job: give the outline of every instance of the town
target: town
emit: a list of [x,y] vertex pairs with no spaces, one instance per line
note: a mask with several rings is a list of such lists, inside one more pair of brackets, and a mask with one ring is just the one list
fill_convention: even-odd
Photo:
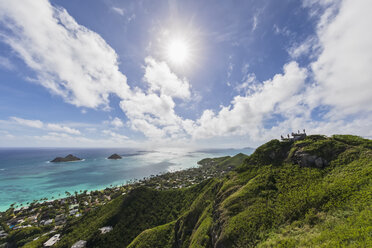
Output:
[[[248,156],[241,153],[233,157],[228,156],[214,159],[207,158],[197,162],[201,166],[180,171],[168,172],[144,178],[140,180],[134,179],[123,185],[115,186],[101,190],[91,191],[83,191],[71,193],[65,191],[66,197],[59,199],[46,200],[46,198],[39,201],[34,201],[28,205],[20,207],[19,205],[13,204],[7,211],[0,213],[0,247],[6,247],[7,243],[13,241],[13,238],[24,230],[28,230],[28,242],[38,240],[42,241],[43,247],[50,247],[57,243],[61,237],[60,231],[66,225],[87,213],[94,211],[101,206],[106,204],[120,195],[126,195],[132,190],[139,187],[149,187],[158,190],[165,190],[178,189],[192,186],[210,178],[217,178],[222,177],[227,173],[235,168],[237,164],[239,164]],[[80,240],[71,247],[78,248],[86,246],[86,240]],[[112,231],[112,226],[106,226],[99,229],[102,234]]]

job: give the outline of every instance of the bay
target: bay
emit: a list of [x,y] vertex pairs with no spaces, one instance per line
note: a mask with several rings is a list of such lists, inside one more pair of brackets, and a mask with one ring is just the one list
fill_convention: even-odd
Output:
[[[253,149],[249,148],[239,149],[215,149],[199,151],[166,150],[152,151],[143,151],[134,149],[118,148],[7,148],[0,148],[0,211],[5,211],[13,203],[26,205],[34,200],[62,198],[66,196],[65,192],[73,193],[88,190],[88,191],[102,189],[109,187],[122,185],[130,182],[135,179],[139,179],[166,172],[198,167],[197,162],[208,157],[232,156],[240,152],[251,154]],[[58,163],[48,162],[58,156],[64,156],[71,154],[83,159],[82,161]],[[118,160],[108,160],[107,157],[116,152],[124,158]]]

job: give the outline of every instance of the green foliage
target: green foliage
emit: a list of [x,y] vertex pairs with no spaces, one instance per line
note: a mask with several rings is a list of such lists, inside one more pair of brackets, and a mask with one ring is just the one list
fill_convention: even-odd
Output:
[[331,137],[335,140],[345,143],[349,145],[357,146],[361,146],[367,148],[372,149],[372,141],[358,136],[348,135],[334,135]]
[[[294,142],[273,140],[261,146],[249,157],[239,154],[233,157],[227,157],[201,160],[203,166],[218,166],[225,168],[240,166],[222,179],[210,179],[196,186],[185,189],[159,191],[143,187],[137,188],[125,196],[120,196],[103,206],[70,223],[62,232],[62,239],[55,247],[69,247],[79,239],[88,240],[88,247],[199,247],[368,247],[372,247],[372,158],[371,141],[359,137],[346,135],[335,135],[330,138],[319,135],[312,135],[303,140]],[[301,167],[292,162],[297,151],[320,156],[329,162],[325,169]],[[113,226],[113,231],[103,235],[99,234],[98,229],[103,226]]]
[[42,229],[38,227],[26,227],[28,228],[24,228],[13,231],[11,231],[9,235],[6,239],[6,241],[13,245],[17,247],[21,247],[25,244],[32,241],[32,240],[38,236],[39,236],[42,231]]
[[[211,205],[213,200],[221,185],[219,184],[217,180],[208,180],[203,190],[191,205],[189,210],[178,219],[175,226],[176,235],[176,239],[180,247],[189,247],[192,238],[193,232],[195,232],[202,223],[207,216],[207,210]],[[199,238],[198,236],[195,236],[193,242],[197,243]],[[202,233],[202,228],[198,231]],[[208,223],[204,223],[205,226]],[[208,242],[208,240],[205,241]]]
[[[370,150],[365,150],[363,146],[351,147],[332,139],[319,138],[314,141],[306,140],[294,143],[310,153],[317,153],[334,159],[326,169],[302,168],[286,162],[281,166],[261,165],[259,169],[251,166],[252,173],[245,172],[237,175],[231,179],[234,183],[227,181],[222,189],[229,193],[229,188],[240,187],[226,196],[220,205],[220,220],[223,224],[217,245],[228,247],[253,247],[260,244],[264,247],[298,247],[298,239],[306,233],[309,239],[314,238],[308,230],[318,232],[319,241],[312,243],[303,243],[301,247],[315,247],[327,244],[327,247],[347,246],[364,247],[371,237],[371,228],[367,221],[356,218],[353,219],[358,222],[347,221],[349,214],[358,216],[363,211],[366,220],[370,220],[372,215],[368,206],[372,206],[372,189],[371,185],[372,171],[372,155]],[[331,225],[340,231],[324,228],[326,219],[321,216],[340,211],[348,214],[339,218]],[[295,228],[291,223],[295,223],[299,230],[307,229],[286,239],[281,232],[272,238],[268,235],[275,230],[290,232]],[[240,178],[247,178],[246,184],[242,185]],[[320,225],[324,229],[317,229]]]
[[162,248],[172,248],[172,244],[174,243],[174,229],[175,221],[172,222],[164,225],[163,225],[147,230],[143,231],[140,235],[138,235],[128,247],[129,248],[153,248],[157,247]]
[[334,159],[347,148],[345,144],[332,139],[323,139],[325,140],[320,140],[313,142],[309,143],[308,145],[303,147],[303,151],[312,154],[319,156],[327,160],[328,161],[330,161]]
[[202,215],[195,226],[194,232],[192,234],[190,242],[190,247],[200,248],[203,247],[212,247],[211,237],[210,233],[212,228],[213,221],[211,204],[210,206],[205,209]]
[[240,153],[232,157],[228,156],[216,158],[207,158],[203,159],[197,163],[205,167],[213,167],[218,168],[222,170],[228,170],[232,168],[234,168],[242,164],[245,159],[249,157],[249,156],[242,153]]
[[278,140],[272,140],[257,148],[254,153],[247,158],[244,164],[237,169],[238,172],[242,172],[249,169],[253,166],[261,166],[271,164],[279,166],[287,156],[288,153],[291,147],[292,142],[289,141],[281,142]]
[[[181,190],[169,190],[159,191],[144,187],[140,187],[135,189],[126,196],[121,196],[94,211],[71,223],[64,229],[61,241],[57,243],[56,247],[69,247],[75,242],[81,239],[88,240],[87,247],[125,247],[137,236],[144,230],[171,222],[178,218],[180,214],[186,211],[200,191],[205,185],[201,184],[190,188]],[[113,226],[113,231],[101,235],[98,229],[104,226]]]
[[24,248],[34,248],[43,247],[43,243],[44,243],[52,236],[50,235],[44,235],[46,236],[42,236],[37,239],[38,240],[32,241],[30,242],[25,244],[23,247]]
[[323,135],[310,135],[306,137],[306,141],[307,140],[312,142],[322,140],[326,140],[327,138],[327,136]]

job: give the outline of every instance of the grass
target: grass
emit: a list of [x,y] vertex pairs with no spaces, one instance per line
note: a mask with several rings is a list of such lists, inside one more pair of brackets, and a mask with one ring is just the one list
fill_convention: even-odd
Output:
[[[158,191],[147,188],[138,188],[125,197],[120,197],[73,223],[64,229],[63,237],[56,247],[69,247],[79,239],[88,240],[88,247],[180,247],[337,247],[372,247],[372,150],[371,141],[356,136],[344,135],[335,135],[331,137],[312,135],[303,140],[294,142],[283,142],[273,140],[261,146],[250,156],[241,155],[204,160],[200,163],[215,166],[233,167],[237,168],[221,179],[211,179],[189,189]],[[324,169],[299,167],[292,159],[297,151],[314,154],[328,160],[328,165]],[[106,225],[114,226],[114,231],[104,235],[99,235],[97,229]]]

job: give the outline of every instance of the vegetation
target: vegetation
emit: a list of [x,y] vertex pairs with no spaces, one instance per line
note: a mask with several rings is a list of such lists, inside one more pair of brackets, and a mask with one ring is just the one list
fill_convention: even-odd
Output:
[[[88,240],[87,247],[128,247],[132,248],[159,247],[331,247],[372,247],[372,144],[370,140],[350,135],[335,135],[331,137],[314,135],[295,142],[273,140],[261,146],[250,157],[240,153],[234,157],[207,159],[200,161],[201,168],[174,173],[169,173],[128,186],[103,204],[77,218],[72,218],[57,232],[61,234],[61,240],[53,247],[69,247],[78,240]],[[41,247],[41,239],[45,240],[53,234],[31,241],[34,237],[46,232],[38,227],[32,227],[21,231],[10,231],[6,240],[27,247]],[[324,167],[310,166],[303,167],[297,157],[306,155],[325,160]],[[102,235],[98,229],[104,226],[113,226],[112,231]],[[7,219],[11,218],[11,211],[6,213]],[[170,181],[179,183],[169,185]],[[48,216],[54,216],[52,211]],[[193,181],[192,177],[199,178]]]
[[[215,182],[214,187],[209,188],[210,196],[205,198],[205,204],[200,204],[198,211],[190,211],[179,218],[176,223],[188,223],[181,225],[175,225],[174,232],[187,235],[176,235],[180,247],[342,247],[372,247],[372,187],[371,183],[372,169],[372,152],[370,147],[371,141],[353,136],[344,136],[338,135],[331,138],[323,136],[310,136],[303,140],[292,143],[273,140],[258,148],[236,171],[229,174],[222,180]],[[298,150],[320,156],[328,161],[329,165],[325,169],[300,167],[291,160],[291,155]],[[135,247],[147,247],[153,242],[165,236],[160,234],[149,238],[140,234],[131,245]]]

